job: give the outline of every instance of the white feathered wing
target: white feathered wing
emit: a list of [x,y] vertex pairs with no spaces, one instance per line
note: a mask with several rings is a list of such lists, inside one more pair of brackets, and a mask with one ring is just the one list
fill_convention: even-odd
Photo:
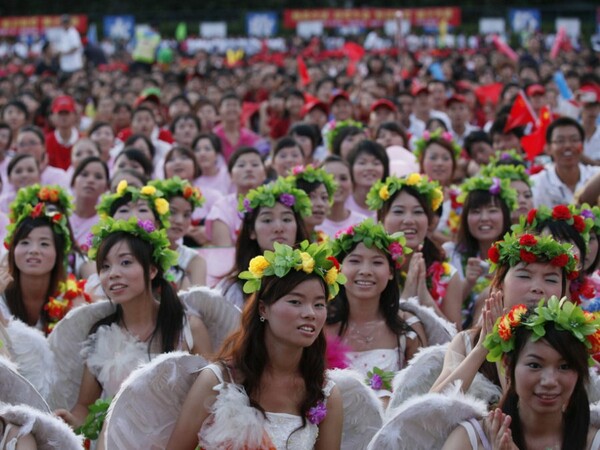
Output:
[[17,366],[10,361],[3,357],[0,357],[0,398],[3,403],[15,405],[24,404],[43,412],[50,412],[49,406],[37,390],[32,385],[28,380],[18,373]]
[[456,328],[454,324],[439,316],[432,308],[421,305],[416,297],[412,297],[406,300],[402,299],[399,304],[400,310],[410,312],[419,318],[425,330],[429,346],[430,345],[443,344],[451,341],[454,336],[457,332]]

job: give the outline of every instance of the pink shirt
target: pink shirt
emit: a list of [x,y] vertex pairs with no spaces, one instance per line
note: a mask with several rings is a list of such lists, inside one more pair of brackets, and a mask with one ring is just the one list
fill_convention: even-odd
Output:
[[376,211],[372,211],[364,208],[357,204],[352,195],[349,195],[345,203],[345,207],[350,210],[354,212],[358,213],[364,216],[374,218],[372,219],[377,220],[377,216]]
[[229,227],[231,240],[235,243],[237,240],[238,233],[242,223],[242,220],[237,208],[238,202],[238,194],[229,194],[215,203],[206,218],[206,226],[205,231],[208,239],[212,239],[212,224],[215,220],[219,220],[225,223]]
[[221,141],[223,154],[227,162],[235,150],[239,148],[248,146],[253,148],[262,138],[247,128],[241,127],[239,133],[240,131],[239,141],[235,144],[229,142],[225,134],[224,127],[220,124],[213,129],[213,133],[217,135]]
[[69,218],[69,220],[73,233],[75,240],[80,247],[87,246],[87,238],[91,231],[91,227],[95,225],[99,221],[99,217],[97,214],[91,217],[87,218],[80,218],[77,214],[73,213]]
[[194,210],[192,214],[192,221],[199,222],[206,218],[215,203],[223,197],[221,193],[213,189],[208,188],[201,191],[206,200],[203,206]]
[[368,217],[364,215],[355,211],[350,210],[350,214],[348,218],[340,222],[335,222],[327,218],[326,218],[322,224],[315,227],[317,231],[322,231],[327,234],[331,239],[335,238],[335,234],[340,230],[344,230],[350,226],[361,222]]
[[224,163],[221,163],[217,174],[212,176],[202,175],[194,180],[193,185],[199,188],[202,192],[206,189],[212,189],[220,192],[224,195],[227,195],[236,189],[235,188],[232,183],[227,167]]

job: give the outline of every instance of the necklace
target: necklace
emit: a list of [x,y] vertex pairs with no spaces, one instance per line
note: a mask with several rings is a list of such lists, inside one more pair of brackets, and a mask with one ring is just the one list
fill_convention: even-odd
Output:
[[122,319],[123,326],[128,333],[139,340],[141,342],[146,342],[152,335],[156,329],[156,325],[152,325],[150,330],[146,332],[143,334],[138,334],[131,331],[129,329],[126,324],[124,320]]
[[368,345],[375,339],[378,326],[383,322],[380,320],[374,320],[376,321],[366,322],[359,327],[356,323],[350,323],[348,327],[348,337],[352,340]]

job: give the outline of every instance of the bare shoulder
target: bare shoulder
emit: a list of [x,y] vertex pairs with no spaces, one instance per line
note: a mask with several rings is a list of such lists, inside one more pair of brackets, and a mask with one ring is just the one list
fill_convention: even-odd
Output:
[[596,436],[600,431],[599,427],[590,426],[588,431],[587,440],[587,448],[590,450],[596,450],[600,449],[600,442],[594,444],[594,440]]
[[469,449],[471,447],[469,437],[467,432],[464,427],[459,425],[452,431],[446,440],[442,449],[443,450]]

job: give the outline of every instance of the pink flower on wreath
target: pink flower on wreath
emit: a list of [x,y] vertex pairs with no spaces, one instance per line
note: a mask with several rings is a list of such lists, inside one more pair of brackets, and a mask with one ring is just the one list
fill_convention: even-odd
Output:
[[292,174],[295,176],[304,172],[305,169],[303,165],[297,165],[292,168]]
[[443,263],[436,261],[427,269],[427,275],[430,279],[430,286],[429,290],[433,298],[436,303],[440,304],[446,293],[446,289],[450,280],[444,280],[445,270]]
[[445,131],[441,136],[444,140],[451,142],[453,140],[453,136],[452,135],[449,131]]
[[342,230],[337,231],[334,237],[336,239],[342,235],[345,234],[351,236],[355,235],[354,234],[354,226],[352,225],[347,228]]
[[393,260],[396,261],[396,266],[400,266],[401,264],[401,259],[403,255],[403,248],[401,244],[397,242],[392,242],[388,247],[388,251],[389,251]]
[[429,131],[427,130],[423,132],[422,137],[425,141],[428,141],[431,137],[431,135]]

